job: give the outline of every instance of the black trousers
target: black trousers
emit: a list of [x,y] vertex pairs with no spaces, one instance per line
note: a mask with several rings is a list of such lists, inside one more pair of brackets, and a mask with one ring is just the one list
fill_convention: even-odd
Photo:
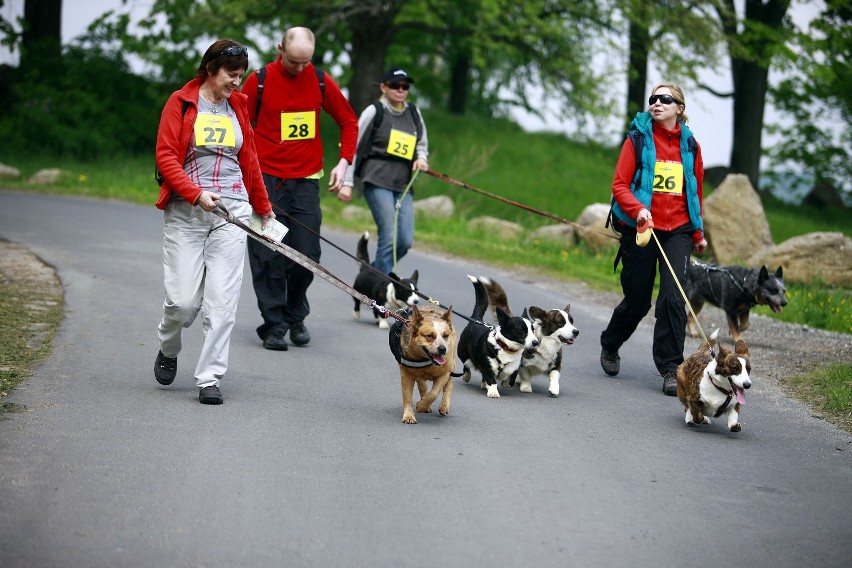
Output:
[[[601,335],[601,346],[608,351],[616,352],[632,335],[640,322],[650,309],[655,279],[659,267],[660,283],[655,309],[655,323],[652,348],[654,363],[661,375],[675,371],[684,358],[683,353],[685,339],[686,313],[685,302],[654,238],[646,247],[638,247],[635,242],[636,230],[626,226],[622,231],[620,250],[623,266],[620,278],[624,298],[615,309],[608,325]],[[677,276],[678,281],[684,286],[692,246],[691,237],[693,231],[690,224],[670,232],[654,231]]]
[[[285,256],[266,247],[252,239],[248,239],[248,253],[254,289],[263,321],[256,331],[262,340],[272,329],[288,330],[291,324],[302,322],[310,312],[307,291],[314,277],[313,273]],[[287,225],[289,230],[282,242],[319,263],[321,252],[319,235],[322,218],[319,197],[319,179],[283,179],[262,174],[277,220]],[[292,222],[282,211],[299,221],[302,225]],[[316,235],[305,229],[303,225],[313,231]]]

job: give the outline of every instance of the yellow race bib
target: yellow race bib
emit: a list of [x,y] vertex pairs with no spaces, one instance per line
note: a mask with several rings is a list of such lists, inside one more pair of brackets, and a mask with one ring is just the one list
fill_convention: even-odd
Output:
[[199,114],[194,124],[195,142],[196,146],[216,146],[235,147],[236,143],[235,133],[233,123],[230,117],[224,116],[205,114]]
[[315,111],[307,111],[303,112],[281,112],[281,141],[293,141],[313,139],[316,137],[316,115]]
[[654,193],[665,193],[677,195],[682,195],[683,191],[683,166],[681,163],[661,161],[657,161],[655,165],[653,189]]
[[416,142],[416,136],[399,130],[391,129],[388,147],[386,151],[388,154],[409,160],[413,160]]

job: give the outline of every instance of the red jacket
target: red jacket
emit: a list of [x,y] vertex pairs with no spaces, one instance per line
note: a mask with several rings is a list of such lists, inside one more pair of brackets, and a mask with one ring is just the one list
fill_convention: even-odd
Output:
[[[283,68],[280,53],[277,60],[266,65],[266,72],[259,116],[257,116],[257,94],[258,78],[257,73],[251,73],[240,90],[248,97],[248,108],[251,121],[255,123],[256,140],[261,170],[266,174],[285,179],[299,179],[312,176],[323,169],[323,147],[319,132],[320,109],[325,110],[335,121],[340,129],[340,156],[351,164],[356,150],[358,130],[357,118],[350,104],[335,81],[326,72],[325,77],[325,96],[323,101],[314,67],[311,63],[297,75],[293,76]],[[315,111],[315,138],[303,140],[282,141],[282,113]]]
[[[632,141],[628,138],[624,143],[617,163],[612,186],[613,195],[623,211],[634,220],[644,206],[631,191],[631,183],[636,170],[636,161]],[[655,228],[664,231],[671,231],[691,222],[687,205],[685,192],[679,196],[670,194],[654,192],[650,209]],[[681,163],[680,136],[681,138],[680,122],[671,131],[657,123],[653,122],[653,131],[656,160]],[[696,154],[694,171],[697,183],[698,197],[703,209],[703,182],[704,172],[700,145]],[[703,236],[699,229],[692,236],[693,242],[699,242]]]
[[[172,93],[163,109],[158,129],[156,149],[156,164],[164,179],[156,205],[160,209],[164,209],[170,198],[173,191],[179,193],[188,203],[195,204],[202,191],[189,179],[184,170],[184,162],[193,133],[193,126],[198,114],[197,102],[201,80],[197,78],[192,80],[181,89]],[[245,95],[234,90],[229,99],[229,103],[235,112],[243,134],[243,143],[238,156],[244,184],[252,207],[257,214],[264,215],[271,211],[271,207],[262,177],[257,157],[253,134],[248,115]],[[181,118],[183,101],[190,104]]]

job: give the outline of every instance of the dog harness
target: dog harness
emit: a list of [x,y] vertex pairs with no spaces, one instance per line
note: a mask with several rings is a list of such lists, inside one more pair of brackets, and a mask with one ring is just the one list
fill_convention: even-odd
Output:
[[435,364],[431,358],[427,358],[422,360],[413,360],[403,357],[401,343],[401,333],[404,322],[397,319],[391,327],[389,334],[389,347],[398,364],[411,368],[423,368]]
[[707,280],[707,285],[713,295],[713,298],[716,305],[720,304],[721,302],[713,288],[712,282],[709,275],[710,271],[714,271],[721,272],[728,276],[734,285],[739,289],[742,294],[752,297],[750,304],[750,308],[756,307],[757,303],[752,294],[746,291],[744,287],[736,279],[731,272],[722,267],[715,266],[699,262],[694,262],[694,265],[698,266],[704,269]]
[[728,391],[716,384],[711,377],[710,381],[712,385],[715,387],[721,392],[726,395],[726,401],[722,404],[714,415],[714,418],[718,418],[725,412],[733,398],[733,387],[731,391]]

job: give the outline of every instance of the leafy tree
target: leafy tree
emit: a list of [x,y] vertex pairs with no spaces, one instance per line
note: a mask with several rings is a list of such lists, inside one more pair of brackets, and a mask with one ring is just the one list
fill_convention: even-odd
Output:
[[[785,77],[772,91],[772,99],[776,108],[792,117],[792,123],[775,126],[769,131],[780,135],[781,141],[771,154],[776,164],[793,162],[801,165],[814,180],[816,188],[831,188],[845,195],[848,201],[852,196],[852,99],[852,70],[852,2],[848,0],[828,0],[826,8],[812,23],[810,29],[797,32],[793,37],[791,51],[784,67]],[[825,130],[818,125],[829,121],[833,128]]]

